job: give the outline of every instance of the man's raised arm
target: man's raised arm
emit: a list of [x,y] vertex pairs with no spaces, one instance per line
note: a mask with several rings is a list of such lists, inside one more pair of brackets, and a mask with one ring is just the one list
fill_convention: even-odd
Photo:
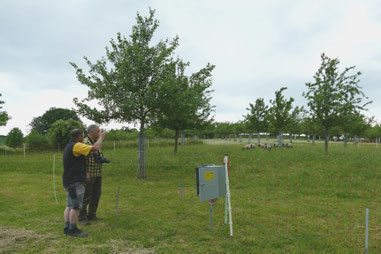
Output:
[[91,151],[95,151],[100,149],[102,143],[105,137],[105,133],[103,132],[99,134],[99,137],[96,143],[92,146]]

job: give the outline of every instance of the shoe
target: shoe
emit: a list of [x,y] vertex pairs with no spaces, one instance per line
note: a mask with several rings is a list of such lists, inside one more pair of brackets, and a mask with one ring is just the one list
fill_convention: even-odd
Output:
[[80,220],[77,222],[81,225],[90,225],[90,222],[86,219],[84,220]]
[[69,228],[68,227],[64,227],[64,234],[67,235],[68,233]]
[[67,236],[76,237],[87,237],[88,235],[88,233],[85,233],[81,230],[77,228],[73,228],[75,229],[69,229],[68,232]]
[[97,217],[91,217],[93,218],[88,218],[89,221],[96,221],[105,220],[103,218]]

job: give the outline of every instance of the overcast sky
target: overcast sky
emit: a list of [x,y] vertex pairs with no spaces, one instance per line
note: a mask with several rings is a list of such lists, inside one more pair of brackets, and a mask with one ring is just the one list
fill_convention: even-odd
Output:
[[[156,41],[179,36],[181,42],[175,54],[191,64],[188,72],[195,72],[209,63],[216,65],[213,75],[213,97],[212,104],[216,106],[215,117],[217,121],[241,121],[249,104],[262,96],[267,103],[281,87],[286,86],[285,96],[295,98],[295,106],[306,105],[301,93],[306,90],[305,83],[313,81],[313,76],[321,64],[320,56],[324,51],[330,58],[339,58],[342,68],[356,65],[356,70],[362,72],[360,86],[372,102],[367,114],[381,120],[381,1],[335,0],[326,1],[310,0],[247,1],[215,0],[151,0],[68,0],[62,1],[40,0],[0,0],[0,92],[5,103],[2,110],[7,111],[12,118],[5,127],[0,127],[0,135],[5,135],[14,127],[20,128],[26,136],[30,131],[29,124],[34,117],[40,116],[51,107],[74,108],[73,97],[85,98],[88,90],[76,80],[74,68],[68,63],[72,61],[81,67],[85,67],[83,55],[94,61],[105,55],[105,48],[118,31],[129,37],[137,12],[147,17],[149,7],[156,9],[156,18],[161,22],[155,37]],[[106,128],[120,128],[122,125],[110,124]],[[86,124],[91,124],[89,120],[83,119]]]

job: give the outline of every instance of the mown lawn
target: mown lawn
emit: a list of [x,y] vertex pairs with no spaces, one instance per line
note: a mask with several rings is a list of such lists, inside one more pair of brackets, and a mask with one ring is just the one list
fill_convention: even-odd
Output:
[[[174,155],[170,146],[150,146],[148,152],[147,180],[136,180],[137,162],[137,148],[104,149],[104,153],[113,163],[104,166],[103,190],[98,215],[106,220],[82,227],[90,236],[83,239],[66,238],[63,234],[63,213],[66,202],[61,180],[62,168],[62,153],[56,153],[55,173],[53,177],[53,152],[18,155],[0,155],[0,253],[69,253],[308,253],[360,253],[365,251],[365,208],[370,208],[369,254],[380,252],[381,232],[380,206],[381,176],[381,149],[373,145],[352,146],[330,145],[329,155],[325,157],[322,144],[315,145],[298,143],[293,148],[268,151],[258,149],[241,151],[242,144],[180,146],[178,154]],[[225,153],[229,154],[231,162],[230,166],[232,206],[234,237],[229,237],[229,225],[224,225],[224,200],[220,198],[214,206],[212,233],[209,224],[209,205],[206,201],[201,203],[196,195],[195,167],[202,164],[221,164]],[[119,207],[115,216],[116,197],[120,186]],[[55,199],[53,188],[53,179],[56,185],[58,205]],[[183,183],[183,201],[180,197],[179,182]]]

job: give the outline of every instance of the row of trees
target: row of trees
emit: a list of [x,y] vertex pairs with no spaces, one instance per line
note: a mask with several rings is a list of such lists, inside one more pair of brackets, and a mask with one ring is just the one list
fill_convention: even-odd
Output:
[[297,107],[293,108],[292,104],[294,100],[292,97],[288,99],[284,98],[283,91],[288,88],[282,87],[280,90],[275,92],[275,99],[270,101],[270,107],[266,105],[263,98],[258,98],[254,104],[249,103],[249,113],[245,116],[245,122],[254,132],[273,132],[279,135],[284,132],[293,133],[299,133],[303,130],[304,133],[315,135],[322,133],[325,138],[325,152],[328,153],[328,139],[333,130],[335,132],[340,131],[344,136],[345,141],[349,134],[356,135],[361,135],[370,125],[373,119],[368,119],[361,113],[371,101],[362,102],[369,99],[364,94],[358,84],[359,80],[360,72],[350,74],[350,71],[354,70],[355,66],[347,67],[341,73],[339,70],[339,60],[330,58],[323,53],[321,56],[321,65],[314,76],[315,82],[306,83],[307,91],[303,95],[307,100],[308,109],[301,108]]
[[[202,138],[222,138],[244,135],[256,135],[259,133],[253,129],[247,121],[239,121],[237,122],[218,122],[214,123],[203,130],[195,132],[193,131],[186,131],[187,136],[197,135]],[[372,124],[369,123],[369,119],[366,119],[357,126],[353,126],[353,132],[348,132],[347,135],[348,138],[360,137],[369,139],[371,141],[375,142],[376,138],[381,138],[381,124],[376,123]],[[285,135],[306,135],[304,139],[315,136],[324,138],[324,129],[320,126],[316,125],[312,126],[308,119],[302,119],[296,129],[295,127],[292,132],[287,129],[282,133]],[[329,134],[330,140],[343,138],[343,130],[338,126],[330,129]],[[265,131],[259,132],[262,137],[265,133],[273,137],[278,135],[275,130],[270,127]]]

